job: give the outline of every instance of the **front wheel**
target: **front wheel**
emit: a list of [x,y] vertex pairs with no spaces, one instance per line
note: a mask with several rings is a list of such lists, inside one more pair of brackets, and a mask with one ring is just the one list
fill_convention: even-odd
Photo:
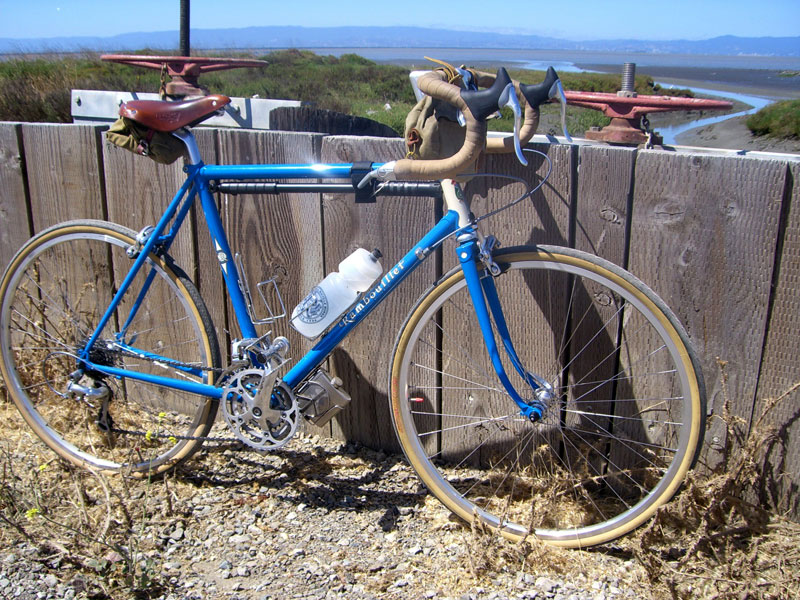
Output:
[[[502,270],[495,283],[516,351],[525,370],[547,381],[553,387],[542,419],[536,422],[523,418],[496,375],[479,329],[462,271],[455,268],[423,295],[403,325],[395,347],[390,384],[393,420],[403,451],[425,484],[450,510],[469,522],[478,521],[517,541],[531,534],[546,542],[565,547],[582,547],[602,543],[624,535],[645,521],[675,493],[698,454],[704,429],[705,402],[702,378],[687,336],[669,309],[649,288],[625,271],[604,260],[576,250],[545,246],[505,249],[493,257]],[[533,400],[534,392],[506,359],[506,370],[519,394]]]
[[[13,258],[0,285],[0,338],[3,380],[19,411],[37,435],[62,457],[76,464],[111,473],[152,474],[171,468],[197,451],[213,423],[218,401],[129,379],[120,379],[87,372],[79,380],[81,354],[133,262],[127,251],[136,243],[134,231],[102,221],[74,221],[54,226],[31,239]],[[170,259],[151,255],[89,352],[92,363],[209,384],[220,361],[216,336],[205,306],[192,282]]]

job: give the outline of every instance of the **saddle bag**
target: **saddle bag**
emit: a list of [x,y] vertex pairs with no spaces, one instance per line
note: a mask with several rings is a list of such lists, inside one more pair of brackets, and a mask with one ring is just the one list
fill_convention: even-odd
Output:
[[161,164],[171,164],[183,156],[186,150],[184,143],[179,139],[168,133],[156,131],[125,117],[119,117],[105,133],[106,139],[115,145],[140,155],[145,156]]
[[[408,158],[426,160],[448,158],[456,154],[463,144],[466,130],[457,123],[457,111],[455,107],[426,95],[414,107],[407,116],[404,131]],[[427,58],[441,65],[438,69],[446,74],[448,81],[456,85],[460,85],[461,77],[453,66],[443,61]]]

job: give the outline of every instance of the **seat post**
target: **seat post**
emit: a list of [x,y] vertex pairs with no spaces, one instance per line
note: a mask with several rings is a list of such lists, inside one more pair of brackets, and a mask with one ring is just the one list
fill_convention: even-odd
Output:
[[181,128],[171,133],[173,135],[183,141],[188,151],[190,164],[195,165],[200,164],[202,161],[201,155],[194,136],[190,129],[186,128]]

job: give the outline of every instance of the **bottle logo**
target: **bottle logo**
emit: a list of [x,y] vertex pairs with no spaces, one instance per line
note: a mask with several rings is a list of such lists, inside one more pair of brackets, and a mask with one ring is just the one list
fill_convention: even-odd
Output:
[[320,286],[315,286],[306,297],[301,304],[298,318],[303,322],[309,324],[314,324],[323,320],[328,313],[329,303],[324,291]]

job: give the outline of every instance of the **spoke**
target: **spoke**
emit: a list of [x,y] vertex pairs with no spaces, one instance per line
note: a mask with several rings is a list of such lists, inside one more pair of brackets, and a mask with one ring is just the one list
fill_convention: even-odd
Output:
[[[466,428],[472,428],[482,426],[486,424],[499,422],[508,420],[514,416],[512,415],[499,417],[482,419],[481,420],[459,425],[448,427],[443,427],[439,429],[422,433],[418,433],[418,437],[422,437]],[[431,414],[429,413],[421,413],[424,414]]]
[[[603,520],[607,520],[608,516],[606,514],[594,500],[594,498],[585,489],[585,481],[578,481],[573,478],[573,489],[577,503],[579,501],[578,490],[584,491],[581,497],[587,498]],[[592,478],[594,480],[603,480],[607,477],[602,473],[589,461],[583,461],[597,476]],[[606,485],[614,494],[629,510],[630,506],[611,485]],[[567,437],[563,435],[563,440],[573,448],[580,455],[581,451],[575,443]]]
[[667,369],[669,370],[654,371],[636,375],[635,377],[632,375],[627,375],[623,376],[624,371],[604,380],[583,381],[577,382],[567,385],[554,388],[560,391],[563,391],[567,389],[588,386],[601,386],[611,382],[619,382],[630,381],[634,379],[640,379],[663,375],[675,374],[678,369]]
[[[51,301],[45,306],[60,313],[78,329],[82,335],[86,336],[87,334],[80,324],[73,316],[74,312],[69,305],[67,297],[62,298],[71,312],[67,313],[53,297],[32,278],[30,274],[26,270],[25,276],[39,291],[43,297]],[[25,295],[35,304],[43,300],[35,298],[26,290],[24,290]],[[49,271],[44,265],[40,258],[36,265],[49,275]],[[42,310],[36,310],[44,317],[46,313]],[[47,316],[48,321],[55,326],[51,321],[49,316]]]
[[41,332],[44,335],[35,335],[31,332],[29,330],[17,329],[18,332],[43,340],[51,340],[55,344],[70,351],[74,351],[74,349],[53,336],[39,325],[26,317],[26,316],[14,309],[14,310],[22,319],[26,321],[35,329]]
[[[478,387],[474,388],[497,392],[502,394],[506,394],[505,390],[502,390],[498,388],[485,385],[475,381],[456,376],[438,369],[420,364],[420,363],[413,362],[409,365],[420,368],[420,369],[438,374],[444,377],[449,377]],[[416,386],[408,386],[414,389],[424,389]]]
[[[607,381],[619,381],[622,379],[616,379],[626,372],[630,372],[632,368],[645,361],[647,361],[661,351],[667,347],[663,345],[647,354],[627,366],[627,368],[616,374]],[[606,383],[604,382],[591,389],[584,393],[581,397],[586,396]],[[585,377],[594,372],[597,368],[597,366],[584,376]],[[621,351],[621,347],[618,346],[615,350],[618,349]],[[627,349],[627,342],[625,346]],[[576,383],[581,383],[580,381]]]
[[589,435],[604,439],[608,439],[621,442],[630,450],[649,462],[654,468],[663,469],[650,461],[647,457],[642,455],[628,445],[628,442],[640,446],[655,449],[662,450],[666,452],[677,453],[680,449],[627,438],[623,438],[606,431],[591,431],[583,429],[579,429],[572,427],[568,427],[567,431]]
[[[581,349],[576,352],[569,362],[561,367],[558,373],[559,378],[586,349],[591,346],[597,337],[607,332],[609,323],[616,318],[623,309],[622,305],[607,321],[600,326],[591,339],[587,341]],[[573,332],[570,338],[570,342],[575,335],[579,330],[581,325],[593,308],[591,303],[585,311],[577,325],[572,326]],[[615,354],[618,347],[616,344],[611,354]],[[600,365],[598,364],[591,370],[593,371]],[[605,361],[609,357],[606,357],[601,363]]]
[[[564,412],[578,415],[594,417],[602,417],[612,419],[634,421],[642,423],[649,423],[653,424],[658,423],[666,425],[671,425],[682,426],[683,424],[679,422],[665,421],[650,419],[646,419],[639,417],[629,417],[610,414],[606,414],[586,411],[570,409],[565,409]],[[651,410],[649,407],[647,410]]]
[[[444,349],[445,344],[444,339],[445,336],[443,328],[437,323],[432,324],[441,332],[443,340],[442,343],[442,348],[437,348],[435,344],[421,338],[419,342],[441,357],[450,359],[454,363],[458,364],[487,379],[491,378],[490,374],[481,367],[480,363],[476,360],[462,347],[457,345],[460,351],[458,355]],[[451,344],[447,344],[449,349]],[[462,359],[460,355],[463,355],[463,361]]]

